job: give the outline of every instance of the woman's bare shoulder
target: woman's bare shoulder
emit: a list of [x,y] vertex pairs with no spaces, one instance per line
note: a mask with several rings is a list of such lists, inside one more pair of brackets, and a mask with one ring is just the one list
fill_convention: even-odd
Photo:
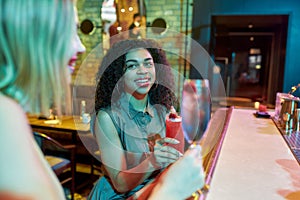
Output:
[[9,115],[24,115],[25,113],[21,106],[13,99],[2,94],[0,94],[0,116],[4,116],[9,117]]
[[[96,131],[96,136],[98,131],[98,133],[102,132],[102,133],[106,135],[106,137],[110,138],[111,140],[118,139],[118,133],[114,123],[112,119],[110,114],[108,112],[101,110],[100,110],[97,115],[97,121],[95,129]],[[101,128],[101,131],[100,130]]]
[[97,119],[103,121],[107,121],[105,122],[110,121],[111,121],[111,118],[108,112],[104,110],[100,110],[97,115]]
[[8,132],[12,133],[12,134],[21,130],[24,131],[29,130],[29,127],[25,112],[19,104],[14,100],[2,94],[0,94],[0,120],[1,132]]

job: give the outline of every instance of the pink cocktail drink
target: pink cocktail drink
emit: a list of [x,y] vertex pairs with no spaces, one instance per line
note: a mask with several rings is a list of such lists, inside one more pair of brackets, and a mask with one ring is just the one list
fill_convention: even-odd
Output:
[[174,148],[180,152],[183,153],[184,151],[184,143],[185,145],[184,139],[184,135],[182,129],[182,124],[181,117],[177,116],[176,118],[169,118],[169,116],[167,116],[166,119],[166,137],[173,138],[179,141],[181,143],[177,144],[168,144],[168,146],[170,146]]

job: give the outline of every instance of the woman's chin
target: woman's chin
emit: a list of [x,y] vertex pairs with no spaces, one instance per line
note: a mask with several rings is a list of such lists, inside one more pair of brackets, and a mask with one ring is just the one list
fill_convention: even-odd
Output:
[[135,90],[135,91],[131,93],[131,95],[137,98],[137,97],[140,98],[144,97],[145,96],[149,93],[150,89],[149,87],[145,87],[145,88],[143,87],[141,87]]

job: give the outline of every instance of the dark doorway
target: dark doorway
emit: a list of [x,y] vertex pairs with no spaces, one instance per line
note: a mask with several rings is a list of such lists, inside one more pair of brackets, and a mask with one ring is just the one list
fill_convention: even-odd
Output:
[[215,61],[215,63],[221,67],[221,73],[226,90],[227,96],[244,97],[252,99],[254,101],[259,101],[265,103],[274,104],[276,92],[282,90],[286,43],[287,37],[288,15],[246,15],[241,16],[212,16],[210,52]]

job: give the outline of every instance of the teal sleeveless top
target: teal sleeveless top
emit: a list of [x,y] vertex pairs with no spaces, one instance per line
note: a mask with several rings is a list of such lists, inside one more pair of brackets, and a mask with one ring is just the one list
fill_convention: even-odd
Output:
[[[110,107],[102,109],[101,110],[107,113],[111,118],[118,132],[123,149],[126,151],[126,160],[128,169],[132,168],[140,164],[143,159],[145,159],[145,153],[150,153],[147,137],[158,133],[161,137],[165,137],[165,118],[167,114],[167,108],[161,105],[151,105],[149,101],[147,106],[144,112],[136,111],[129,102],[127,97],[124,93],[117,102]],[[155,177],[160,171],[153,171],[152,175],[141,184],[129,192],[120,194],[114,189],[108,176],[104,175],[98,181],[91,192],[88,198],[89,200],[120,199],[126,199],[135,193]],[[112,157],[113,159],[113,152]]]

